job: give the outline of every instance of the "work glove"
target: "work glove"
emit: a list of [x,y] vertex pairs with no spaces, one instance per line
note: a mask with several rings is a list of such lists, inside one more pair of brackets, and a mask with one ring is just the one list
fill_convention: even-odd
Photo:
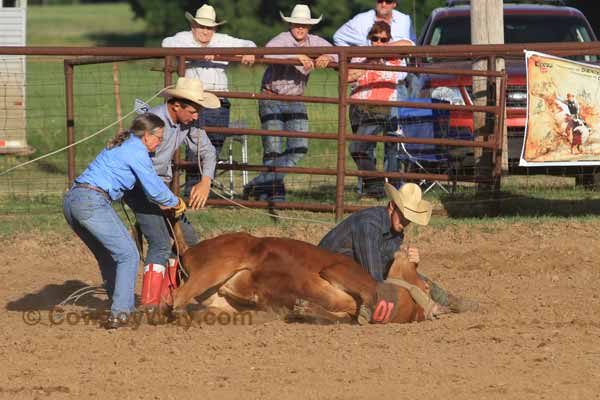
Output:
[[174,209],[175,217],[178,218],[184,214],[186,210],[187,207],[185,202],[180,196],[177,205],[172,209]]

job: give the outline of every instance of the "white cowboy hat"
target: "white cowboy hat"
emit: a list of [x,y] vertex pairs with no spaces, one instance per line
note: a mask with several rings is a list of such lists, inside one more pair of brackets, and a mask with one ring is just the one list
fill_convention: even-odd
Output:
[[220,107],[220,102],[217,96],[204,90],[202,82],[198,79],[192,78],[180,77],[177,82],[175,88],[165,90],[162,95],[162,96],[170,98],[172,97],[185,99],[197,104],[205,108],[214,109]]
[[227,21],[216,22],[216,13],[213,7],[206,4],[197,9],[195,17],[188,12],[184,13],[186,18],[190,23],[196,23],[203,26],[213,27],[221,25],[226,23]]
[[319,23],[322,19],[322,15],[318,18],[311,18],[311,14],[310,10],[308,6],[303,4],[297,4],[293,9],[291,13],[290,17],[285,17],[281,11],[280,12],[282,19],[286,22],[295,24],[314,25]]
[[384,187],[387,195],[401,211],[406,219],[419,225],[427,225],[430,219],[432,211],[432,205],[427,201],[422,199],[422,192],[419,186],[413,183],[406,183],[398,190],[389,183],[385,183]]

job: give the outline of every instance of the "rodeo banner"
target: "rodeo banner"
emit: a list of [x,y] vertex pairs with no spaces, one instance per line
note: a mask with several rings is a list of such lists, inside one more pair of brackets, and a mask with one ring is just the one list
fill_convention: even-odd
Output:
[[527,72],[527,91],[528,99],[526,128],[520,162],[520,166],[600,165],[600,89],[600,67],[573,61],[536,52],[525,51]]

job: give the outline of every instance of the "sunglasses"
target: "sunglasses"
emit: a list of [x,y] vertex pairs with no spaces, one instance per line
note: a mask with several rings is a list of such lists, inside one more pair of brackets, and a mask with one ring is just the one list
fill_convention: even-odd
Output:
[[391,4],[396,2],[396,0],[377,0],[377,3],[382,3]]
[[386,37],[372,36],[370,39],[371,42],[374,43],[378,42],[385,43],[389,42],[390,38],[388,37]]
[[162,142],[164,137],[164,133],[163,135],[158,135],[156,134],[152,131],[148,132],[153,136],[157,138],[159,142]]

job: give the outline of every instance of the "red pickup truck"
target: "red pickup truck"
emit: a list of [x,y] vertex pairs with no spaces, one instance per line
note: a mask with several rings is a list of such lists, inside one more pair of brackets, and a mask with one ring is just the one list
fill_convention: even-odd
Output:
[[[544,4],[504,4],[504,28],[505,44],[512,44],[554,42],[586,42],[595,41],[596,37],[587,19],[579,10],[566,6],[560,1],[537,1]],[[525,56],[513,59],[506,59],[506,69],[508,77],[507,106],[508,151],[510,173],[524,173],[526,169],[518,167],[526,120],[526,108],[527,102]],[[422,30],[417,45],[429,46],[442,45],[463,45],[471,43],[470,20],[470,7],[467,2],[448,0],[448,7],[438,8],[433,11]],[[439,76],[431,75],[425,81],[425,87],[429,89],[429,96],[457,104],[465,104],[471,92],[471,79],[460,79],[455,76]],[[451,126],[472,130],[473,125],[471,113],[451,113]],[[444,68],[450,66],[467,69],[471,68],[471,61],[451,61],[442,63]],[[564,169],[545,172],[576,175],[580,174],[580,180],[583,175],[580,167],[577,172]],[[578,57],[581,61],[596,62],[592,57]],[[441,67],[440,63],[434,59],[435,67]],[[538,169],[529,173],[542,172]]]

